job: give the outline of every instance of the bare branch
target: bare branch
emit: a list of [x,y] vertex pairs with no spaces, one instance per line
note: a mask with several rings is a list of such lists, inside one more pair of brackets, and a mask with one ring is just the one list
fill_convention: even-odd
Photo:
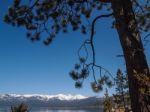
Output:
[[40,0],[36,0],[32,6],[29,8],[32,9],[36,6],[39,1]]
[[95,50],[93,41],[94,35],[94,31],[95,27],[94,29],[96,21],[101,18],[104,18],[109,17],[113,15],[113,13],[109,13],[111,14],[97,16],[93,21],[92,24],[92,26],[90,38],[90,42],[92,50],[93,58],[93,62],[95,65]]
[[150,33],[148,34],[144,37],[145,45],[146,46],[150,41],[148,38],[150,37]]

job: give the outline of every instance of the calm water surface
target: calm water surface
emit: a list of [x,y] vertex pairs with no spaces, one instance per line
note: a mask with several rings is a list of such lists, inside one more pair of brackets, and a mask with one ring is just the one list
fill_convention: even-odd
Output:
[[[30,112],[103,112],[103,111],[99,109],[95,109],[81,110],[52,110],[49,108],[34,108],[30,109]],[[0,112],[10,112],[10,108],[6,107],[0,107]]]

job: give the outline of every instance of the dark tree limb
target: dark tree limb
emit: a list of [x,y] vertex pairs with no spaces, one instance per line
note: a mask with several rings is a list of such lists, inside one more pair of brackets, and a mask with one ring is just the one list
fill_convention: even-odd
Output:
[[93,59],[93,64],[95,64],[95,50],[93,41],[94,35],[94,30],[95,32],[94,28],[95,30],[94,26],[95,28],[95,24],[98,19],[105,18],[109,17],[113,15],[113,13],[109,13],[111,14],[97,16],[93,21],[92,24],[91,32],[90,39],[90,44],[92,49],[92,53],[93,57],[92,55]]
[[[100,19],[110,17],[114,14],[112,13],[108,14],[100,15],[96,17],[95,17],[91,24],[90,35],[89,39],[87,39],[83,42],[81,46],[78,50],[78,56],[80,60],[81,64],[83,68],[81,69],[85,69],[88,71],[88,75],[91,70],[91,74],[93,77],[94,82],[91,83],[92,89],[95,91],[93,92],[97,92],[101,90],[102,90],[104,83],[105,81],[105,84],[109,87],[110,87],[114,84],[111,83],[114,82],[114,79],[111,73],[105,68],[101,66],[96,64],[96,61],[95,56],[96,56],[94,44],[94,40],[95,28],[96,22]],[[72,72],[71,73],[71,77],[72,77],[76,75],[75,81],[77,78],[77,82],[82,84],[85,78],[86,78],[83,74],[83,77],[81,77],[79,76],[83,73],[79,73],[74,71]],[[92,55],[90,55],[88,54],[88,50],[87,48],[88,44],[91,49],[92,53]],[[84,50],[86,54],[84,55],[86,56],[81,56],[80,52],[82,52],[80,51]],[[92,60],[89,64],[88,61],[87,63],[89,55],[90,56],[91,56]],[[96,73],[97,69],[99,72],[99,77],[97,80]],[[109,79],[110,76],[112,80]]]

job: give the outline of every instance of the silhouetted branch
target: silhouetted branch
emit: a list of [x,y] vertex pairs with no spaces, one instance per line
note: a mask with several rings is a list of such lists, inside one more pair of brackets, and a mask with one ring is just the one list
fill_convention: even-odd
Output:
[[[78,55],[80,62],[80,63],[75,65],[75,71],[74,69],[71,73],[70,71],[70,75],[76,82],[76,86],[77,88],[82,87],[82,84],[85,78],[88,78],[86,77],[90,74],[90,70],[93,77],[94,82],[91,83],[91,85],[94,91],[97,92],[103,88],[102,85],[105,84],[110,87],[111,86],[113,85],[111,80],[109,80],[109,78],[110,76],[113,81],[114,79],[112,75],[108,70],[101,66],[96,64],[96,58],[95,60],[96,53],[95,55],[94,41],[95,27],[96,21],[102,18],[104,18],[109,17],[113,15],[113,13],[109,13],[111,14],[101,15],[96,17],[92,22],[90,31],[91,31],[89,39],[86,39],[82,44],[78,50]],[[89,55],[88,52],[87,46],[89,46],[91,48],[92,54],[93,55]],[[99,79],[97,80],[96,74],[96,70],[99,70]],[[84,50],[86,54],[83,56],[82,57],[80,52],[83,50]],[[89,56],[91,56],[90,59],[92,59],[92,62],[88,63],[87,61],[88,61]],[[79,70],[80,68],[81,70],[81,71]]]
[[93,58],[93,62],[95,65],[95,50],[93,41],[94,35],[94,31],[95,27],[94,29],[96,21],[101,18],[104,18],[109,17],[113,15],[113,13],[109,13],[111,14],[97,16],[93,21],[92,24],[92,26],[90,38],[90,43],[92,50]]
[[32,9],[36,6],[39,1],[40,0],[36,0],[32,6],[29,8]]
[[143,8],[139,3],[137,0],[133,0],[133,1],[137,7],[135,8],[139,8],[144,15],[145,13],[145,12]]
[[147,43],[149,43],[150,41],[148,38],[150,37],[150,33],[148,34],[144,37],[145,45],[146,47]]

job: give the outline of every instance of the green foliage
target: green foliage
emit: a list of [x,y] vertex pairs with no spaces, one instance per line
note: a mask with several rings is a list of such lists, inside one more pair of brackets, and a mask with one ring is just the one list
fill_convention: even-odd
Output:
[[146,68],[144,71],[146,73],[142,73],[138,74],[134,69],[134,77],[138,82],[139,86],[140,85],[139,89],[140,93],[147,95],[150,95],[150,77],[147,75],[148,71]]
[[[25,2],[20,1],[22,0],[14,0],[13,4],[9,7],[8,11],[4,18],[4,21],[9,24],[13,26],[19,26],[23,27],[28,30],[27,31],[27,36],[32,42],[42,40],[45,45],[48,45],[52,43],[58,33],[62,31],[62,32],[67,33],[71,28],[73,32],[74,31],[80,30],[83,34],[86,34],[88,30],[91,30],[91,26],[90,19],[89,19],[92,15],[92,18],[96,18],[98,15],[95,16],[95,12],[99,11],[101,14],[101,11],[106,12],[113,12],[111,8],[111,1],[107,0],[28,0]],[[150,27],[149,21],[150,21],[149,17],[150,15],[150,0],[147,0],[143,2],[140,2],[140,0],[132,0],[133,8],[136,17],[138,28],[142,31],[149,31]],[[76,69],[71,72],[70,73],[70,77],[71,75],[72,79],[78,82],[76,85],[80,82],[81,84],[79,85],[82,85],[83,80],[88,77],[90,70],[95,68],[102,69],[100,66],[95,65],[94,61],[92,67],[86,63],[85,62],[87,61],[85,57],[83,59],[82,57],[79,59],[80,63],[76,65],[75,64],[75,68]],[[96,80],[94,77],[94,80],[91,84],[93,90],[96,92],[103,89],[101,86],[105,84],[110,87],[113,85],[111,80],[108,80],[105,74]],[[43,34],[45,36],[46,33],[47,35],[46,37],[42,38]],[[115,22],[113,20],[113,26],[115,26]],[[85,44],[89,43],[89,41],[87,41],[83,44]],[[82,87],[83,86],[76,86],[78,87]],[[95,75],[93,72],[93,76]]]
[[[74,31],[80,29],[81,33],[86,34],[88,27],[89,22],[88,18],[90,18],[93,12],[97,10],[110,11],[108,12],[112,11],[111,6],[110,4],[112,2],[108,0],[55,0],[28,0],[24,3],[20,0],[14,0],[13,4],[9,7],[8,12],[5,16],[4,19],[5,22],[12,25],[13,26],[19,26],[23,27],[27,29],[27,37],[33,41],[37,41],[41,40],[42,33],[44,33],[48,34],[48,37],[43,39],[43,41],[45,45],[49,45],[56,35],[61,31],[67,33],[70,28]],[[149,21],[150,21],[149,16],[150,18],[150,0],[146,0],[146,1],[141,3],[140,0],[132,0],[133,4],[133,8],[135,13],[139,29],[142,31],[149,31],[150,27]],[[50,36],[53,35],[55,36]]]
[[114,95],[115,101],[115,103],[119,106],[123,106],[125,108],[126,105],[129,104],[129,99],[128,84],[128,80],[126,75],[122,75],[124,74],[122,72],[119,68],[116,75],[116,80],[115,78],[116,84],[116,94]]
[[[27,36],[32,42],[42,40],[45,45],[48,45],[52,43],[58,33],[61,31],[66,33],[71,29],[74,31],[80,30],[83,34],[86,34],[88,30],[91,30],[91,25],[89,19],[92,15],[92,19],[95,15],[93,13],[98,11],[100,10],[106,12],[112,12],[111,5],[111,1],[107,0],[28,0],[25,2],[20,1],[22,0],[14,0],[13,4],[9,7],[8,11],[4,18],[4,21],[9,24],[13,26],[19,26],[23,27],[28,30],[27,31]],[[140,3],[140,0],[132,0],[133,6],[139,29],[141,29],[141,31],[148,31],[150,27],[149,21],[150,21],[149,17],[150,13],[150,0],[145,1],[147,2]],[[80,63],[75,65],[75,70],[69,73],[73,80],[77,81],[81,83],[82,83],[84,79],[88,77],[90,71],[93,67],[91,67],[85,63],[87,61],[85,57],[80,57],[79,62],[80,60]],[[103,90],[102,85],[106,84],[106,85],[110,87],[113,85],[111,80],[108,80],[105,74],[103,76],[98,79],[98,81],[97,82],[94,78],[94,82],[90,83],[94,91]],[[48,35],[44,38],[41,38],[43,35],[43,33]],[[95,69],[96,67],[102,69],[99,67],[94,65],[96,63],[92,63]],[[113,26],[115,26],[115,22],[112,22]],[[88,41],[83,44],[85,44],[89,43]]]
[[[90,43],[92,48],[93,56],[93,62],[88,64],[87,63],[87,58],[79,58],[79,63],[75,65],[74,69],[70,73],[71,78],[76,81],[75,86],[81,89],[83,81],[89,76],[91,70],[94,80],[91,84],[91,86],[94,92],[98,92],[103,89],[102,85],[106,84],[107,86],[112,87],[112,83],[107,76],[111,74],[101,66],[96,65],[95,60],[95,55],[93,39],[93,35],[95,34],[95,29],[90,27],[95,25],[92,20],[92,26],[89,20],[90,17],[96,21],[99,15],[95,15],[99,9],[100,14],[102,12],[109,12],[109,14],[113,12],[111,7],[111,3],[113,4],[117,4],[117,0],[116,1],[112,0],[28,0],[25,2],[21,2],[21,0],[14,0],[13,4],[9,8],[7,13],[4,18],[5,22],[13,26],[19,26],[24,27],[27,31],[27,37],[32,41],[37,41],[42,40],[45,45],[49,45],[55,38],[58,33],[62,31],[62,32],[67,33],[71,28],[73,32],[79,30],[85,35],[89,29],[92,35],[90,40],[85,41],[83,46],[84,46],[86,50],[86,45]],[[131,0],[126,2],[132,2],[133,15],[130,16],[135,16],[136,22],[132,19],[135,17],[130,17],[123,20],[124,24],[128,23],[129,24],[122,29],[128,30],[130,37],[135,37],[137,36],[134,30],[137,29],[141,32],[145,31],[147,33],[150,29],[150,0],[144,0],[146,1],[138,0]],[[122,91],[122,88],[125,88],[124,81],[124,77],[123,79],[120,71],[118,71],[118,82],[116,81],[117,86],[119,87],[115,90],[118,92],[119,96]],[[140,42],[136,45],[132,45],[137,40],[132,40],[130,49],[133,51],[136,51],[136,49],[141,49],[140,47],[142,46]],[[95,69],[104,70],[107,74],[100,72],[100,76],[97,81],[97,79],[95,76]],[[123,7],[129,5],[124,3],[123,4],[121,12],[126,12],[124,16],[130,15],[127,10],[129,10]],[[45,34],[49,35],[45,38],[40,38]],[[113,22],[113,26],[117,26],[117,23]],[[124,41],[122,41],[121,45],[126,45]],[[146,78],[147,81],[150,78]],[[125,51],[125,56],[127,55]],[[116,15],[116,19],[118,19]],[[120,36],[122,35],[124,34],[120,34]],[[96,10],[96,13],[92,13],[95,12]],[[113,16],[108,16],[111,17]],[[135,88],[130,88],[133,89]]]
[[79,62],[80,63],[76,64],[75,63],[74,70],[72,70],[69,74],[71,78],[75,81],[76,81],[75,84],[76,89],[77,88],[81,88],[82,87],[82,83],[83,79],[86,79],[89,75],[89,71],[87,66],[84,66],[84,64],[86,60],[86,59],[82,57],[83,58],[79,58]]
[[[74,31],[80,29],[80,31],[84,34],[86,34],[87,30],[87,28],[84,21],[91,17],[91,14],[94,9],[98,10],[104,6],[103,3],[102,3],[97,0],[85,0],[87,1],[81,0],[41,0],[28,0],[24,3],[20,0],[14,0],[13,4],[9,7],[8,12],[5,16],[4,19],[5,22],[12,25],[13,26],[21,26],[26,28],[27,30],[27,37],[33,41],[38,41],[42,35],[42,33],[44,33],[48,34],[48,37],[43,41],[45,45],[49,45],[55,36],[51,36],[51,35],[55,35],[59,33],[61,31],[66,33],[70,28]],[[109,5],[110,7],[109,3],[104,5]]]
[[26,104],[21,103],[21,104],[15,107],[11,107],[11,112],[29,112],[28,106],[24,105]]
[[150,29],[150,22],[149,24],[150,20],[150,0],[146,0],[143,2],[142,2],[139,0],[133,0],[134,8],[137,8],[133,11],[135,11],[135,15],[137,20],[138,26],[140,31],[143,31],[148,32]]
[[101,76],[98,80],[99,81],[93,82],[91,84],[92,90],[95,92],[99,92],[103,90],[104,85],[105,85],[110,88],[114,85],[113,84],[112,80],[110,80],[109,76],[103,75],[105,76]]
[[112,106],[112,101],[108,94],[108,90],[106,89],[104,102],[103,103],[103,107],[104,105],[103,110],[105,112],[112,112],[113,104]]
[[93,91],[97,93],[98,92],[103,90],[103,85],[101,84],[97,84],[96,82],[92,82],[91,85]]
[[122,71],[119,69],[118,69],[116,77],[116,81],[115,79],[116,83],[116,87],[117,85],[116,90],[116,91],[121,94],[123,92],[121,91],[126,91],[128,88],[128,82],[127,75],[123,75]]
[[[83,57],[80,57],[79,59],[79,63],[75,64],[74,68],[69,74],[71,78],[75,81],[75,87],[77,88],[81,88],[85,79],[89,76],[90,72],[90,68],[91,70],[93,66],[92,64],[86,64],[87,59]],[[95,81],[91,82],[91,87],[93,91],[97,93],[98,92],[102,91],[104,86],[105,85],[110,88],[113,86],[113,83],[109,76],[106,75],[108,75],[106,71],[105,70],[103,76],[101,72],[100,75],[101,76],[97,79],[95,78],[95,74],[93,74],[94,80]],[[98,67],[98,69],[103,69],[99,67]]]

